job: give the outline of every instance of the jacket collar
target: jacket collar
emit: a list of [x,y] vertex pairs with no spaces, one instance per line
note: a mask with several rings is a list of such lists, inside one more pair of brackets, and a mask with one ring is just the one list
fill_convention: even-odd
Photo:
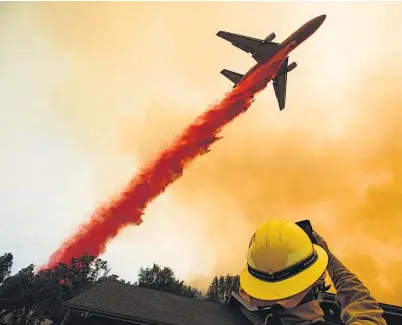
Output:
[[324,313],[319,304],[319,300],[312,300],[308,302],[300,305],[299,305],[292,309],[288,310],[281,310],[277,312],[277,316],[281,319],[283,325],[303,325],[312,324],[320,321],[324,322]]

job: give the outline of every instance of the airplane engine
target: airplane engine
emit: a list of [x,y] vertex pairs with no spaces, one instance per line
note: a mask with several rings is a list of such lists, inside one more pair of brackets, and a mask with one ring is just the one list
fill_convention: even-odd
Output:
[[292,62],[289,66],[288,64],[287,71],[288,72],[289,72],[295,69],[297,66],[296,62]]
[[264,41],[264,43],[268,43],[272,41],[274,39],[275,39],[276,36],[275,33],[272,33],[266,37]]

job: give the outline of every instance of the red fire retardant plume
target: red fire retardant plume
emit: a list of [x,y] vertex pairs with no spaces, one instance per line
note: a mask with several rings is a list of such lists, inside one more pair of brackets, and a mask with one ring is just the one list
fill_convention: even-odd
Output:
[[208,152],[211,145],[220,138],[217,135],[223,127],[249,108],[254,99],[254,95],[264,89],[277,73],[285,59],[296,43],[294,42],[280,50],[272,59],[255,67],[232,91],[225,95],[224,99],[197,118],[194,122],[186,128],[180,136],[153,161],[143,168],[130,182],[124,191],[107,205],[99,208],[95,211],[89,222],[81,225],[76,233],[65,241],[57,251],[51,255],[47,265],[40,269],[53,268],[60,263],[70,263],[72,258],[88,254],[96,257],[103,253],[106,245],[109,240],[115,237],[122,228],[132,224],[139,225],[142,221],[141,217],[145,209],[150,202],[165,190],[167,186],[179,178],[182,174],[185,167],[196,157]]

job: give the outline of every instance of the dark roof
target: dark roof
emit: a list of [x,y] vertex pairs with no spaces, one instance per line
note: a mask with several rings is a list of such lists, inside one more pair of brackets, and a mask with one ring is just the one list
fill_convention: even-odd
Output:
[[124,320],[142,322],[152,324],[181,325],[251,325],[245,316],[240,313],[231,311],[229,306],[209,301],[181,297],[173,294],[137,287],[122,283],[110,281],[105,281],[66,302],[64,306],[70,309],[80,311],[88,311],[94,314],[106,317],[111,317]]

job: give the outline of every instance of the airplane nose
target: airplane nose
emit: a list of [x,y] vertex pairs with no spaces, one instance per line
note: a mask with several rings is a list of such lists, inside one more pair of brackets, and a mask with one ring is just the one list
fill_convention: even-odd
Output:
[[323,23],[326,18],[326,15],[321,15],[315,18],[314,19],[315,23],[318,29],[318,27]]
[[326,15],[325,14],[317,17],[319,19],[320,23],[323,23],[326,18]]

